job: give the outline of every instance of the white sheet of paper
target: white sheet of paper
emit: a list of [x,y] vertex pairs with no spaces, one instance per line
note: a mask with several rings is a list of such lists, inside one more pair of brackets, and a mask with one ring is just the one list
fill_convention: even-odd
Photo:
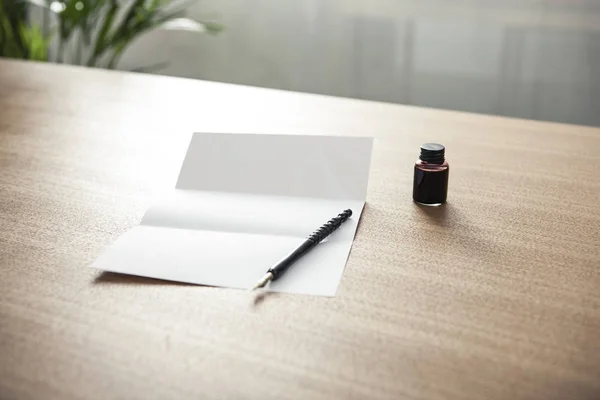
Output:
[[309,234],[345,209],[353,209],[353,216],[324,241],[303,257],[278,280],[270,284],[267,290],[329,296],[334,296],[342,276],[365,202],[373,138],[279,135],[195,133],[192,138],[175,189],[157,202],[148,210],[141,223],[118,239],[91,266],[109,271],[198,284],[248,289],[271,267],[301,244]]

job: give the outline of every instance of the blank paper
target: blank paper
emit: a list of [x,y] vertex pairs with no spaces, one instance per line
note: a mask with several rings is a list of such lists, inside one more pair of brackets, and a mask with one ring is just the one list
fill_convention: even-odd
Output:
[[353,209],[353,216],[335,232],[296,263],[279,279],[268,286],[267,290],[329,296],[334,296],[342,276],[366,198],[372,143],[372,138],[315,136],[197,133],[193,136],[185,157],[175,189],[160,199],[148,210],[139,226],[132,229],[107,248],[91,266],[109,271],[198,284],[246,289],[252,286],[271,267],[301,244],[309,234],[347,208]]

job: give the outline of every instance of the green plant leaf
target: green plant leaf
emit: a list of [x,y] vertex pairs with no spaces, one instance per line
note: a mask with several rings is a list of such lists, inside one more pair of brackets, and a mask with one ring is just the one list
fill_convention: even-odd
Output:
[[50,41],[50,37],[45,37],[41,30],[39,26],[35,25],[27,27],[23,25],[22,31],[22,35],[29,49],[29,59],[39,61],[47,61],[49,41]]
[[[67,61],[80,63],[82,55],[87,56],[86,65],[93,66],[103,65],[109,68],[114,68],[125,51],[141,35],[154,29],[179,30],[215,34],[223,30],[223,26],[213,21],[197,21],[185,17],[185,9],[196,0],[12,0],[0,0],[0,56],[6,56],[39,60],[48,59],[51,38],[57,42],[58,53],[56,57],[56,61],[63,61],[65,54],[65,48],[73,44],[75,49],[75,58]],[[40,7],[57,22],[56,34],[49,35],[44,33],[41,28],[30,23],[28,19],[28,10],[32,7]],[[158,64],[139,69],[146,71],[163,65]]]
[[134,0],[120,25],[120,26],[114,34],[118,36],[122,36],[127,34],[127,30],[131,28],[131,25],[135,23],[135,20],[142,21],[144,20],[143,16],[138,15],[144,11],[143,6],[146,0]]
[[92,55],[88,61],[87,66],[94,66],[98,58],[103,54],[106,49],[106,40],[108,35],[114,19],[119,8],[118,0],[111,0],[110,7],[105,17],[101,28],[96,39]]
[[28,49],[23,39],[21,30],[22,26],[26,24],[27,16],[27,12],[25,8],[26,7],[20,8],[17,3],[14,3],[18,6],[14,8],[12,13],[8,13],[6,18],[8,21],[8,27],[12,32],[12,38],[14,42],[14,45],[18,51],[24,58],[28,58]]

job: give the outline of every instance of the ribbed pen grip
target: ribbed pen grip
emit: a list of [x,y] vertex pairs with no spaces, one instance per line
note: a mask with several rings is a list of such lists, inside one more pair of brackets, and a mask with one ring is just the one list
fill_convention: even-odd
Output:
[[352,210],[348,209],[341,213],[336,217],[333,218],[323,225],[308,237],[307,240],[313,241],[315,245],[319,243],[323,240],[333,232],[339,228],[341,224],[351,217],[352,213]]

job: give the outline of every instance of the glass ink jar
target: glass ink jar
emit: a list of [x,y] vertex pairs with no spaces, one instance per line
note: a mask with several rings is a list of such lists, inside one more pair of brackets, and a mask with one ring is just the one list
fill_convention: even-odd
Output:
[[417,203],[429,206],[438,206],[446,202],[449,173],[449,165],[445,159],[445,146],[433,143],[426,143],[421,146],[419,159],[414,166],[413,199]]

